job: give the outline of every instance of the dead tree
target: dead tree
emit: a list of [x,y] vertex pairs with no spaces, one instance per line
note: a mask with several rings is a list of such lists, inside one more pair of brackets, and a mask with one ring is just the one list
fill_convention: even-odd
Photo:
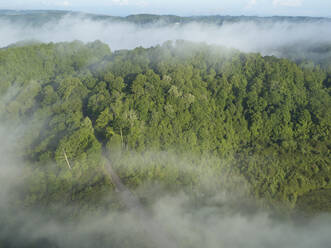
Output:
[[65,159],[68,166],[71,171],[72,168],[69,162],[68,158],[64,149],[63,150]]

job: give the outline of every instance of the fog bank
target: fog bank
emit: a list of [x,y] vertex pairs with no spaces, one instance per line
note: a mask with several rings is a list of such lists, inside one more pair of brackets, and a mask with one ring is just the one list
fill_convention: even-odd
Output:
[[[225,190],[220,190],[207,196],[200,196],[200,202],[193,201],[191,196],[183,190],[175,193],[168,192],[153,185],[145,184],[132,193],[147,198],[146,210],[147,214],[140,217],[135,209],[104,207],[86,213],[78,218],[69,214],[75,206],[52,206],[52,214],[46,213],[45,207],[26,208],[20,194],[27,185],[24,180],[34,171],[26,162],[18,157],[23,136],[32,130],[28,127],[4,126],[0,124],[0,247],[83,247],[155,247],[145,233],[148,229],[141,227],[147,223],[153,222],[162,224],[162,232],[166,232],[166,237],[178,247],[186,248],[290,248],[325,248],[331,244],[331,215],[322,214],[304,222],[275,219],[270,213],[257,209],[249,210],[243,199],[236,199]],[[261,52],[265,54],[274,54],[277,47],[294,44],[317,44],[331,42],[331,27],[329,23],[291,23],[285,22],[258,24],[251,22],[228,24],[221,26],[197,23],[168,25],[156,24],[142,27],[129,23],[112,23],[67,16],[57,23],[49,23],[39,27],[24,26],[2,21],[0,25],[0,46],[4,47],[22,40],[39,40],[43,42],[54,42],[80,40],[87,42],[98,39],[109,44],[112,50],[129,49],[139,46],[148,47],[163,43],[164,41],[182,39],[232,47],[248,52]],[[149,169],[155,161],[171,164],[186,173],[194,174],[203,172],[206,176],[200,184],[206,182],[214,185],[225,179],[206,170],[207,164],[200,167],[191,167],[182,156],[171,156],[171,152],[157,153],[152,151],[139,155],[134,154],[124,159],[123,163],[130,159],[138,163],[137,170],[141,173]],[[11,90],[8,95],[1,99],[0,106],[5,106],[12,94]],[[131,169],[120,164],[116,169],[123,174]],[[115,192],[109,192],[106,202],[113,202]],[[243,187],[242,181],[238,181],[238,188]]]
[[[126,209],[106,208],[83,215],[78,219],[67,214],[75,206],[57,206],[56,214],[47,214],[40,207],[26,208],[17,201],[17,189],[22,186],[23,179],[26,174],[22,173],[27,165],[15,156],[18,142],[24,133],[20,128],[16,133],[7,128],[0,128],[0,137],[2,141],[0,148],[1,161],[0,166],[0,242],[7,247],[81,247],[167,247],[166,245],[156,246],[145,232],[150,229],[143,226],[148,225],[152,222],[160,224],[168,239],[167,244],[174,244],[175,247],[192,248],[204,247],[209,248],[231,247],[242,248],[286,248],[290,247],[311,248],[326,248],[331,242],[330,229],[331,218],[327,215],[320,215],[302,224],[293,222],[289,220],[277,220],[265,211],[246,211],[245,206],[228,195],[224,192],[219,192],[207,197],[197,205],[190,196],[183,192],[174,194],[163,192],[159,188],[147,185],[133,193],[139,195],[150,194],[161,195],[146,208],[146,214],[137,216],[137,209]],[[140,157],[148,164],[152,156],[148,154],[148,158]],[[158,156],[160,160],[167,160],[168,155]],[[239,205],[234,209],[233,204]],[[138,157],[134,155],[130,159]],[[175,158],[169,158],[173,162]],[[210,175],[210,181],[214,180]],[[180,159],[176,158],[180,164]]]
[[72,16],[68,15],[57,21],[48,22],[38,27],[20,24],[2,20],[0,24],[0,46],[3,47],[22,40],[38,40],[44,42],[56,42],[78,40],[86,42],[100,40],[108,44],[112,50],[125,49],[131,49],[139,46],[146,47],[154,46],[162,43],[168,40],[176,40],[180,39],[198,42],[205,42],[209,44],[215,44],[235,48],[245,52],[260,52],[264,54],[274,54],[278,47],[296,44],[318,44],[331,42],[331,22],[324,21],[304,22],[294,22],[282,21],[259,23],[251,21],[232,23],[225,22],[222,26],[210,24],[197,23],[177,24],[166,24],[158,23],[139,26],[132,23],[103,21],[93,20],[87,17],[79,16]]

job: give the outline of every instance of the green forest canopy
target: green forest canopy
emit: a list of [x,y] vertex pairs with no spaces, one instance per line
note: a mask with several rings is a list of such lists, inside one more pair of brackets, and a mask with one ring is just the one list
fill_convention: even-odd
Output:
[[[214,175],[236,175],[242,177],[240,182],[248,185],[250,195],[265,202],[268,207],[281,204],[293,209],[296,205],[304,206],[314,194],[316,207],[320,211],[330,210],[330,202],[325,203],[331,188],[330,150],[331,146],[331,73],[322,65],[303,62],[297,64],[289,60],[257,54],[247,54],[221,47],[183,41],[167,42],[160,46],[111,52],[108,46],[98,41],[86,44],[76,41],[69,43],[30,44],[0,49],[0,93],[2,101],[0,108],[1,123],[5,126],[26,126],[28,130],[20,141],[22,152],[21,156],[30,164],[31,176],[26,179],[24,205],[47,204],[60,200],[67,203],[76,202],[91,205],[99,202],[105,192],[109,192],[113,187],[104,170],[104,156],[108,156],[116,166],[128,187],[135,188],[147,181],[159,181],[173,190],[188,186],[195,192],[204,169],[215,171]],[[168,152],[181,159],[182,154],[187,155],[187,163],[203,165],[199,173],[192,174],[183,172],[170,158],[168,162],[152,159],[149,166],[137,166],[138,162],[129,156]],[[225,182],[230,187],[241,187],[236,180]],[[64,156],[64,151],[71,162],[72,170],[68,169]]]

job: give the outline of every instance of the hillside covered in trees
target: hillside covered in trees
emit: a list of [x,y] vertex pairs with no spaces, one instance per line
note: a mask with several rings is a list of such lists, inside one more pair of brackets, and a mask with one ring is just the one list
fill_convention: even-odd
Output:
[[[310,208],[312,212],[330,211],[331,171],[330,167],[331,131],[331,73],[323,66],[303,62],[299,65],[286,59],[245,53],[216,46],[179,41],[145,49],[141,48],[111,52],[108,46],[98,41],[86,44],[77,41],[70,43],[33,44],[0,49],[0,89],[1,99],[0,112],[1,126],[8,133],[15,133],[20,129],[14,155],[24,160],[26,173],[24,179],[24,187],[19,189],[20,195],[19,203],[25,206],[50,206],[57,203],[79,205],[78,209],[87,208],[97,208],[104,204],[116,205],[116,201],[104,203],[103,197],[113,191],[114,187],[105,170],[106,157],[110,160],[127,186],[136,190],[147,182],[161,184],[165,189],[175,192],[183,189],[199,198],[213,191],[228,189],[245,189],[245,195],[254,198],[267,208],[304,209]],[[201,179],[209,175],[211,179],[206,189]]]
[[331,22],[331,18],[300,16],[295,17],[291,16],[274,16],[270,17],[248,16],[234,16],[224,15],[202,16],[191,16],[185,17],[173,15],[136,14],[123,17],[121,16],[114,16],[97,14],[93,14],[80,12],[59,10],[0,10],[0,20],[4,20],[12,22],[24,23],[26,25],[42,25],[49,22],[58,21],[65,16],[80,17],[88,18],[93,20],[115,22],[128,22],[140,25],[148,25],[158,23],[161,25],[178,24],[182,24],[194,22],[206,23],[220,25],[227,23],[252,22],[260,23],[269,22],[269,23],[276,22],[303,22],[308,23],[313,22],[318,23],[324,21]]

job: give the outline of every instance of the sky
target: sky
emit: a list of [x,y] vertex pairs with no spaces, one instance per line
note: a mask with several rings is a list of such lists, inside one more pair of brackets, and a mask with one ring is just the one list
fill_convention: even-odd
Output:
[[141,13],[160,14],[172,14],[185,16],[196,15],[246,15],[269,16],[276,15],[299,16],[316,16],[331,17],[331,0],[92,0],[9,0],[0,0],[0,9],[48,9],[67,10],[80,11],[92,13],[122,16]]

